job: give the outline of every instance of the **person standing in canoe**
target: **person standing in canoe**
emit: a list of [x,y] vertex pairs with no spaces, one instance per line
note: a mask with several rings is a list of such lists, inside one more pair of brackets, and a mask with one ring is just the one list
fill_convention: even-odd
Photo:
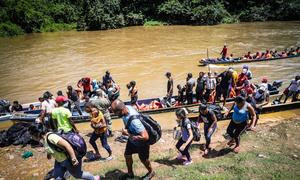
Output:
[[104,88],[105,86],[106,91],[109,87],[108,88],[109,81],[112,81],[114,84],[115,82],[112,77],[110,73],[111,72],[107,70],[105,75],[103,76],[102,81]]
[[138,97],[138,90],[136,86],[136,82],[135,81],[131,81],[128,85],[128,87],[127,85],[129,91],[129,95],[131,99],[130,103],[131,103],[132,106],[136,107],[137,110],[138,108],[138,103],[137,105]]
[[69,101],[70,99],[71,104],[73,103],[79,114],[80,115],[82,115],[82,111],[80,107],[80,103],[78,94],[77,93],[73,88],[72,86],[68,86],[67,89],[67,94]]
[[206,86],[205,98],[206,102],[213,102],[215,101],[216,87],[217,81],[216,83],[216,78],[212,76],[211,72],[208,72],[208,76],[206,78],[206,84],[205,88]]
[[222,55],[221,59],[224,60],[226,59],[228,50],[226,45],[225,44],[220,54],[221,55]]
[[199,77],[197,79],[196,92],[196,96],[197,102],[203,102],[204,98],[203,99],[205,87],[206,82],[206,78],[204,77],[205,73],[204,72],[200,72],[199,75]]
[[195,85],[195,81],[192,77],[192,73],[188,73],[186,81],[186,92],[187,104],[193,104],[193,89]]
[[46,91],[43,95],[43,102],[41,104],[41,111],[42,109],[40,116],[37,120],[38,120],[37,123],[41,123],[40,122],[46,126],[47,128],[51,129],[56,128],[53,126],[55,126],[53,122],[51,114],[53,109],[57,106],[56,102],[52,98],[52,94],[48,91]]
[[250,104],[246,102],[245,98],[241,96],[237,96],[235,99],[235,103],[232,107],[224,116],[228,116],[229,112],[233,109],[233,114],[232,119],[227,128],[227,133],[230,137],[231,139],[228,143],[229,146],[236,144],[233,150],[236,153],[238,153],[240,149],[240,136],[246,129],[248,125],[249,115],[250,115],[251,120],[250,124],[250,128],[253,128],[254,124],[256,120],[256,114],[253,108]]
[[228,70],[224,72],[219,75],[218,74],[218,78],[221,78],[220,87],[221,87],[220,92],[223,98],[223,106],[225,106],[226,102],[227,97],[228,98],[230,91],[231,87],[230,89],[232,82],[233,84],[233,71],[234,73],[233,69],[229,68]]
[[167,96],[167,100],[171,105],[171,99],[173,95],[173,86],[174,88],[173,83],[173,77],[172,79],[171,74],[172,73],[168,72],[164,75],[168,78],[167,87],[167,91],[166,98]]

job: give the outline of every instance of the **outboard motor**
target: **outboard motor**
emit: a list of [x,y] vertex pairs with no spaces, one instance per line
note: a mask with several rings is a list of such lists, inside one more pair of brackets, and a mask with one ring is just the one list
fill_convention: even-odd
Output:
[[11,104],[10,103],[8,100],[0,99],[0,113],[9,113],[10,112],[9,108]]

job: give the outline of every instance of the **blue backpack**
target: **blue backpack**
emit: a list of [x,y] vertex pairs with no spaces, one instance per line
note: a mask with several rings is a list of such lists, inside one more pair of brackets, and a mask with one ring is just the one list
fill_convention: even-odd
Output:
[[86,154],[87,150],[87,147],[85,142],[83,138],[79,134],[72,132],[67,132],[69,133],[64,133],[60,134],[56,133],[49,133],[46,138],[48,145],[52,148],[59,152],[64,152],[68,157],[68,152],[63,148],[54,144],[49,141],[48,136],[52,134],[55,134],[61,137],[69,143],[72,147],[74,151],[77,158],[79,159],[83,158]]

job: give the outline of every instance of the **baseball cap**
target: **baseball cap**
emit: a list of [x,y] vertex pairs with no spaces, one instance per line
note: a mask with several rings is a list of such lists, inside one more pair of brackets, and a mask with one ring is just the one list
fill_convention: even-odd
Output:
[[68,100],[67,99],[67,98],[63,96],[57,96],[55,100],[57,104],[58,103],[62,103]]

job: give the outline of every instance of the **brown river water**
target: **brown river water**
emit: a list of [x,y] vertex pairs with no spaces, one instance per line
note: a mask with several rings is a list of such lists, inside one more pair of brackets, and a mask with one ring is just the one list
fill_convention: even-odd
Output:
[[[208,71],[208,67],[198,67],[198,60],[207,56],[207,48],[210,57],[218,57],[224,43],[228,45],[229,52],[239,57],[249,51],[254,52],[269,49],[282,49],[300,45],[300,21],[297,22],[270,22],[248,23],[208,26],[172,26],[150,27],[132,27],[120,29],[103,31],[75,32],[77,31],[34,34],[30,34],[11,38],[0,38],[0,97],[11,101],[18,100],[22,103],[34,102],[44,91],[49,90],[54,94],[59,90],[65,91],[67,85],[75,86],[80,77],[89,76],[97,80],[101,80],[106,70],[110,70],[113,77],[121,88],[121,97],[124,101],[129,99],[125,84],[134,79],[139,89],[139,98],[161,97],[166,94],[166,79],[164,75],[168,71],[172,72],[175,85],[184,83],[187,73],[192,72],[195,78],[199,71]],[[261,77],[265,76],[272,80],[280,79],[285,81],[285,87],[295,75],[300,73],[300,57],[286,60],[248,64],[254,75],[254,82],[260,81]],[[220,66],[210,65],[211,71],[222,72],[229,66]],[[240,73],[243,64],[232,65]],[[167,115],[160,115],[163,119],[172,117]]]

